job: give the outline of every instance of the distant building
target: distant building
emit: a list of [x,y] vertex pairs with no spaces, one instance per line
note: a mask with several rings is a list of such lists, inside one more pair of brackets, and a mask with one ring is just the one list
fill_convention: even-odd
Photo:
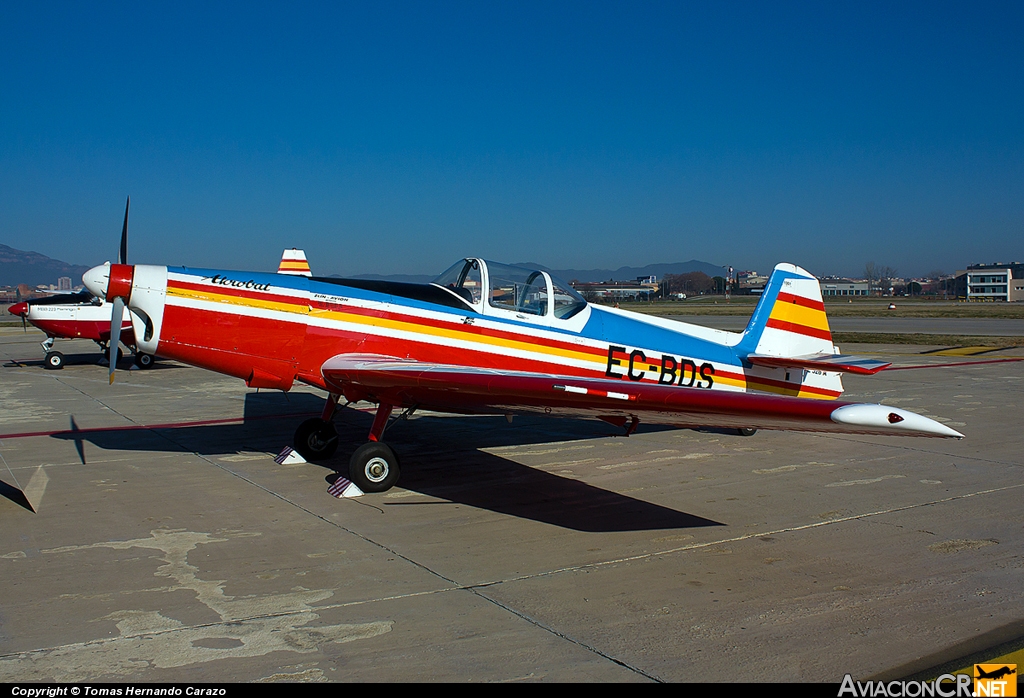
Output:
[[1015,262],[1011,263],[976,264],[968,266],[966,271],[958,273],[955,282],[956,296],[971,301],[1002,301],[1007,302],[1024,301],[1024,263]]
[[60,291],[72,291],[72,279],[69,277],[61,277],[58,279],[57,290]]
[[759,275],[756,271],[740,271],[735,274],[737,279],[736,286],[736,293],[739,295],[760,295],[763,291],[768,279]]
[[871,295],[871,285],[869,281],[865,280],[856,280],[837,278],[826,278],[819,281],[821,292],[824,297],[847,296],[867,296]]
[[647,281],[657,277],[642,277],[644,281],[631,282],[627,281],[618,282],[614,281],[599,283],[582,283],[578,282],[573,285],[576,291],[580,293],[587,299],[616,301],[623,300],[649,300],[657,294],[660,286],[654,281]]

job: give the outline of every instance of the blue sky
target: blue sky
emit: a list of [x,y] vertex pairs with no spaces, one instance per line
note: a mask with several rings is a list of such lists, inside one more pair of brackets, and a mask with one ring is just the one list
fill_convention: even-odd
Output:
[[132,195],[130,261],[250,269],[274,268],[282,247],[304,247],[316,273],[436,273],[461,256],[539,262],[555,268],[606,268],[693,259],[764,272],[779,260],[797,263],[818,274],[859,274],[869,260],[910,275],[1024,257],[1024,3],[543,2],[287,3],[20,3],[0,1],[0,242],[75,263],[94,264],[115,256],[125,195]]

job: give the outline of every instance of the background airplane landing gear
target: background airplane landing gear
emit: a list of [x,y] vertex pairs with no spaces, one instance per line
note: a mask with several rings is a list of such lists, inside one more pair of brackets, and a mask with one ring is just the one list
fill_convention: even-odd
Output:
[[333,423],[317,418],[311,418],[300,424],[295,433],[293,442],[294,448],[302,457],[311,462],[329,458],[336,450],[338,443],[338,436]]
[[[123,358],[124,353],[120,346],[117,349],[117,354],[115,363],[119,364]],[[101,361],[107,360],[109,355],[107,350],[105,350],[101,356]]]
[[62,353],[57,351],[52,351],[47,353],[44,362],[44,368],[50,370],[55,370],[62,369],[64,364],[64,358]]
[[751,428],[739,428],[736,430],[739,436],[750,436],[754,435],[757,431],[757,429]]
[[152,355],[141,353],[137,353],[134,358],[134,362],[137,367],[141,369],[147,369],[153,366],[154,362],[154,358]]
[[352,455],[349,466],[349,479],[364,492],[371,493],[385,492],[396,484],[400,476],[400,472],[398,458],[391,448],[380,442],[371,441],[359,447]]

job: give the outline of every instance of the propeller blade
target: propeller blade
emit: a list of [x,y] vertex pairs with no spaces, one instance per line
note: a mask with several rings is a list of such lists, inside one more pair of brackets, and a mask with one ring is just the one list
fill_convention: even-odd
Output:
[[127,197],[125,213],[119,252],[118,263],[123,264],[127,264],[127,241],[128,219],[130,200],[130,196]]
[[114,374],[116,367],[120,333],[123,320],[124,300],[119,297],[115,297],[112,302],[111,331],[109,345],[109,383],[113,385],[114,379]]
[[27,327],[26,314],[24,314],[20,317],[22,318],[23,328],[23,332],[27,333]]

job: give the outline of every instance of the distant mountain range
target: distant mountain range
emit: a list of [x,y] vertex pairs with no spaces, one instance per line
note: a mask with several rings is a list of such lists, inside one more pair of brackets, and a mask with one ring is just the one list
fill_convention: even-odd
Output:
[[51,258],[36,252],[18,250],[0,243],[0,286],[16,286],[20,284],[26,284],[32,287],[42,284],[57,284],[58,278],[66,276],[72,278],[72,286],[82,285],[82,275],[90,266],[74,265]]
[[[579,270],[575,269],[553,269],[536,263],[520,262],[516,265],[547,271],[554,276],[566,281],[593,282],[602,282],[611,280],[622,281],[632,281],[639,277],[657,276],[659,280],[668,274],[682,274],[700,271],[712,277],[726,275],[728,269],[698,260],[691,260],[686,262],[651,264],[641,267],[621,267],[616,270],[602,269]],[[412,283],[428,283],[436,276],[418,275],[376,275],[368,274],[356,276],[352,278],[385,280]]]
[[[35,252],[18,250],[0,243],[0,286],[56,284],[59,277],[66,276],[71,278],[73,287],[80,285],[82,274],[91,267],[69,264]],[[699,270],[711,276],[724,275],[724,268],[703,261],[691,260],[687,262],[652,264],[641,267],[621,267],[615,270],[605,269],[553,269],[536,263],[520,262],[516,265],[543,270],[566,281],[599,282],[611,280],[630,281],[640,277],[657,276],[659,280],[668,274],[683,274]],[[404,274],[386,275],[364,274],[352,278],[375,279],[413,283],[429,283],[437,275],[412,275]]]

